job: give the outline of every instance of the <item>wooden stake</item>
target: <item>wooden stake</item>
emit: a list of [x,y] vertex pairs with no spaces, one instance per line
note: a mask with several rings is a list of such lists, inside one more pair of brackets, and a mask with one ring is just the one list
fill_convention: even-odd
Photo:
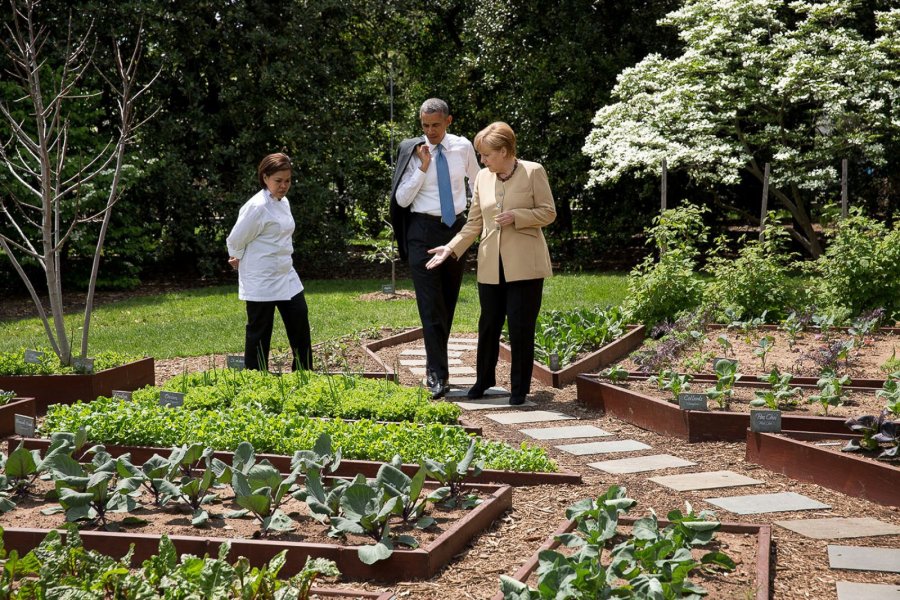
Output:
[[842,161],[841,193],[841,212],[842,218],[848,218],[848,159],[844,158]]
[[770,164],[767,162],[764,167],[763,190],[761,207],[761,211],[759,231],[759,240],[761,243],[764,239],[764,232],[766,223],[768,199],[768,193],[770,174]]

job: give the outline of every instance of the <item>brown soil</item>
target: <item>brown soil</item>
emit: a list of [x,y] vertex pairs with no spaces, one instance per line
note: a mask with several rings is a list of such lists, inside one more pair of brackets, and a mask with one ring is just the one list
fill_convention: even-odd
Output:
[[[829,346],[852,339],[846,332],[833,331],[826,336],[807,331],[800,334],[795,344],[792,348],[787,335],[783,330],[756,330],[747,334],[734,330],[708,330],[704,338],[681,353],[672,367],[680,372],[697,373],[712,373],[713,358],[725,357],[737,361],[744,378],[755,380],[757,375],[766,374],[776,367],[783,373],[790,373],[795,376],[818,377],[826,362]],[[889,373],[889,365],[895,370],[900,367],[900,336],[893,333],[880,332],[876,335],[866,337],[862,346],[852,349],[847,360],[839,359],[835,365],[838,373],[850,375],[851,379],[885,379]],[[775,344],[766,356],[765,367],[754,352],[762,336],[772,336]],[[626,370],[637,371],[642,369],[629,357],[619,363]],[[716,339],[725,334],[733,347],[726,352]]]
[[[875,395],[876,390],[867,391],[853,390],[846,392],[842,404],[838,406],[828,406],[827,417],[854,417],[868,414],[877,415],[885,408],[885,401]],[[723,410],[748,413],[753,408],[769,408],[767,407],[751,407],[749,403],[754,397],[754,388],[736,386],[731,400],[724,409],[720,408],[717,402],[711,400],[707,402],[709,410],[714,411]],[[804,387],[796,397],[798,404],[792,407],[782,406],[783,412],[813,416],[825,416],[822,405],[817,402],[809,400],[810,396],[817,394],[819,390],[814,387]],[[659,390],[655,377],[642,381],[633,381],[615,384],[654,398],[674,403],[674,396],[669,390]],[[714,388],[714,383],[694,381],[684,393],[703,393],[709,388]]]
[[[209,528],[197,528],[191,525],[192,509],[185,504],[172,502],[163,507],[154,507],[152,498],[147,492],[137,500],[142,507],[131,513],[108,513],[106,529],[110,531],[129,531],[150,535],[166,533],[170,535],[205,536],[238,539],[260,538],[260,522],[251,514],[241,518],[224,518],[225,514],[242,508],[234,502],[233,491],[228,487],[221,487],[215,491],[217,500],[202,507],[210,514]],[[282,533],[272,532],[265,537],[273,540],[334,545],[341,544],[350,546],[372,544],[372,540],[363,536],[350,535],[344,541],[326,536],[328,528],[312,518],[305,504],[289,496],[280,509],[293,519],[296,529]],[[42,514],[40,510],[60,504],[44,500],[45,494],[54,488],[52,481],[37,480],[32,496],[17,502],[16,510],[0,515],[0,526],[15,527],[27,522],[29,527],[44,529],[58,528],[65,524],[65,515],[61,513],[49,515]],[[422,531],[396,521],[391,523],[391,531],[399,535],[410,535],[417,540],[421,547],[426,547],[467,512],[463,510],[453,510],[429,505],[428,514],[435,519],[436,524]],[[129,515],[148,521],[141,525],[130,525],[122,522]],[[99,530],[99,524],[90,528]]]
[[[727,469],[764,481],[765,485],[696,492],[676,492],[649,481],[649,477],[681,473],[678,469],[613,476],[587,466],[590,462],[621,457],[617,455],[572,456],[553,447],[562,442],[533,440],[518,431],[526,427],[555,426],[551,423],[522,426],[503,426],[487,418],[488,411],[467,411],[463,417],[474,425],[482,427],[486,438],[518,445],[523,442],[545,448],[561,468],[582,473],[583,485],[521,487],[514,490],[513,509],[477,538],[442,571],[428,581],[403,583],[391,587],[399,598],[422,600],[490,599],[499,589],[499,574],[512,575],[564,521],[566,508],[580,499],[600,495],[612,484],[625,486],[629,495],[639,501],[631,515],[642,516],[652,508],[661,516],[689,501],[696,510],[715,509],[722,520],[769,524],[777,520],[828,517],[871,517],[900,527],[900,510],[849,496],[816,485],[800,482],[745,461],[745,444],[719,442],[695,444],[649,432],[587,408],[577,402],[575,385],[559,390],[534,382],[529,399],[537,403],[535,409],[559,411],[580,418],[579,424],[593,424],[623,439],[635,439],[653,447],[646,454],[669,453],[698,463],[690,471]],[[777,526],[773,528],[773,599],[778,600],[835,600],[837,580],[900,585],[898,574],[831,570],[828,565],[827,541],[809,539]],[[793,491],[831,505],[830,510],[736,516],[704,502],[705,497]],[[157,362],[157,382],[187,369],[207,369],[208,357]],[[842,540],[830,543],[900,548],[900,535]],[[749,598],[747,588],[737,595],[726,593],[704,580],[703,585],[711,590],[710,598]],[[400,351],[419,342],[378,352],[387,365],[393,365]],[[501,360],[497,370],[497,384],[509,388],[509,365]],[[359,360],[355,370],[373,369],[372,363],[364,364],[362,350],[351,355]],[[401,382],[410,386],[421,383],[405,369],[401,373]],[[475,363],[475,351],[463,352],[464,365]],[[385,588],[368,584],[352,585],[378,591]]]
[[415,299],[415,292],[411,290],[397,289],[394,294],[389,294],[382,292],[374,292],[365,294],[358,296],[357,300],[367,301],[404,300]]

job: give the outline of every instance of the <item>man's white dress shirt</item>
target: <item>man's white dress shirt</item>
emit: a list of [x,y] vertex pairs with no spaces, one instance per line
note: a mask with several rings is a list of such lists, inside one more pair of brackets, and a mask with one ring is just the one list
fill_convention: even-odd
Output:
[[[432,157],[426,173],[420,169],[422,162],[414,151],[396,191],[396,201],[402,207],[411,206],[412,213],[422,213],[440,217],[441,209],[435,158],[435,146],[427,142],[427,138],[422,137],[429,149]],[[466,210],[467,200],[465,177],[472,183],[480,169],[472,143],[464,137],[446,133],[440,143],[448,163],[454,203],[455,214],[459,215]]]

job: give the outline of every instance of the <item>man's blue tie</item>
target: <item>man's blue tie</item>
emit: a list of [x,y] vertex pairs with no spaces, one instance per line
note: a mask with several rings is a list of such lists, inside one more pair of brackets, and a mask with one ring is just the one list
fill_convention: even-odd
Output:
[[444,156],[442,147],[439,143],[435,148],[435,160],[441,208],[442,222],[449,227],[455,223],[456,219],[456,215],[453,198],[449,169],[446,157]]

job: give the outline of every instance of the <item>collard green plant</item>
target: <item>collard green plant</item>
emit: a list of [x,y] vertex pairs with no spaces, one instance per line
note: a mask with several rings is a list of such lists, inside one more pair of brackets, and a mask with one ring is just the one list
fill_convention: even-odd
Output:
[[660,390],[667,390],[671,392],[673,396],[668,400],[677,404],[679,394],[688,392],[690,389],[690,383],[692,376],[688,374],[680,374],[674,371],[668,370],[660,372],[657,378],[657,384]]
[[392,536],[390,532],[390,519],[402,510],[400,496],[392,496],[379,487],[365,482],[354,482],[344,489],[340,499],[340,516],[334,516],[330,518],[331,529],[329,535],[341,537],[347,534],[362,535],[373,540],[373,544],[360,546],[357,554],[363,563],[370,565],[390,557],[393,552],[394,542],[413,548],[418,547],[418,542],[409,535]]
[[119,457],[116,466],[119,477],[118,490],[123,493],[130,494],[142,489],[151,495],[154,506],[161,507],[170,499],[178,496],[179,490],[171,480],[179,465],[174,465],[167,459],[155,454],[140,466],[132,464],[130,454],[126,454]]
[[[712,513],[705,511],[696,515],[688,504],[687,515],[677,510],[669,513],[670,524],[661,530],[655,514],[634,522],[630,536],[621,535],[617,530],[619,517],[635,505],[635,501],[627,497],[623,488],[612,486],[596,500],[590,499],[580,501],[568,509],[566,515],[575,522],[574,531],[557,537],[560,543],[573,550],[566,554],[553,550],[540,551],[537,572],[538,584],[535,588],[506,576],[501,576],[501,590],[507,600],[626,598],[698,598],[707,592],[687,579],[691,571],[702,565],[706,568],[734,569],[735,562],[722,552],[712,551],[703,555],[699,562],[693,559],[691,549],[709,544],[720,525]],[[617,533],[626,539],[609,548]]]
[[758,380],[766,382],[772,387],[768,389],[754,391],[755,398],[750,402],[750,406],[756,407],[765,406],[773,410],[779,410],[797,405],[802,392],[801,387],[791,387],[790,383],[793,378],[792,373],[781,373],[776,366],[767,376],[760,376]]
[[719,408],[724,409],[728,404],[733,394],[734,385],[742,376],[738,371],[738,366],[736,361],[722,358],[715,363],[714,369],[716,377],[716,383],[715,387],[706,389],[706,393],[709,398],[717,402]]
[[766,335],[759,339],[757,343],[757,347],[753,350],[754,355],[760,360],[762,370],[764,371],[768,354],[770,353],[774,346],[775,340],[773,336]]
[[216,558],[180,554],[166,534],[161,537],[158,553],[145,560],[139,570],[131,567],[133,548],[122,558],[116,559],[85,547],[75,525],[67,525],[65,540],[56,529],[51,531],[37,547],[21,557],[14,549],[7,556],[0,579],[0,595],[11,600],[23,600],[35,598],[99,598],[112,597],[124,599],[160,600],[164,598],[234,598],[260,600],[308,600],[312,584],[319,577],[335,577],[339,574],[334,561],[308,558],[301,572],[288,579],[277,577],[285,562],[286,550],[279,553],[262,567],[251,567],[247,559],[240,556],[234,564],[227,561],[230,543],[221,544]]
[[789,347],[791,350],[795,346],[800,335],[805,329],[811,316],[800,315],[796,311],[792,311],[781,321],[780,328],[787,334]]
[[471,440],[465,455],[460,461],[452,460],[444,462],[428,458],[424,464],[427,476],[439,482],[443,486],[433,493],[443,495],[445,504],[452,506],[461,501],[463,506],[468,508],[480,502],[477,498],[469,497],[463,498],[467,479],[479,476],[483,470],[484,460],[475,460],[476,440]]
[[889,375],[883,385],[881,390],[876,391],[876,397],[883,398],[886,403],[886,410],[896,416],[900,417],[900,370]]
[[287,498],[288,493],[297,481],[299,473],[296,469],[285,478],[267,459],[249,468],[246,474],[241,471],[232,471],[230,483],[235,494],[235,502],[244,509],[252,513],[259,522],[261,535],[267,535],[270,531],[281,532],[293,530],[295,525],[291,518],[280,509],[281,504]]
[[602,370],[599,374],[600,376],[608,379],[613,382],[620,382],[625,380],[628,378],[629,374],[628,370],[618,364],[617,364]]
[[424,529],[434,524],[434,518],[425,514],[428,503],[443,501],[449,492],[449,488],[443,488],[423,496],[423,490],[426,477],[426,469],[422,465],[411,478],[401,470],[399,459],[393,464],[384,464],[380,467],[374,484],[389,496],[399,498],[400,508],[397,514],[404,523],[409,523],[420,529]]
[[733,345],[726,333],[722,333],[717,335],[715,340],[716,342],[722,350],[725,357],[727,357],[729,353],[733,351]]
[[292,493],[293,497],[307,504],[311,516],[321,523],[328,524],[330,519],[340,514],[340,501],[344,492],[349,485],[357,483],[365,483],[365,476],[357,475],[353,481],[338,478],[334,479],[329,487],[325,486],[320,471],[312,467],[306,474],[302,488]]
[[827,416],[827,411],[829,406],[841,406],[844,393],[844,386],[848,385],[851,381],[849,376],[845,375],[841,376],[831,369],[824,369],[817,381],[817,386],[820,390],[818,394],[809,397],[809,402],[817,402],[821,404],[825,415]]

